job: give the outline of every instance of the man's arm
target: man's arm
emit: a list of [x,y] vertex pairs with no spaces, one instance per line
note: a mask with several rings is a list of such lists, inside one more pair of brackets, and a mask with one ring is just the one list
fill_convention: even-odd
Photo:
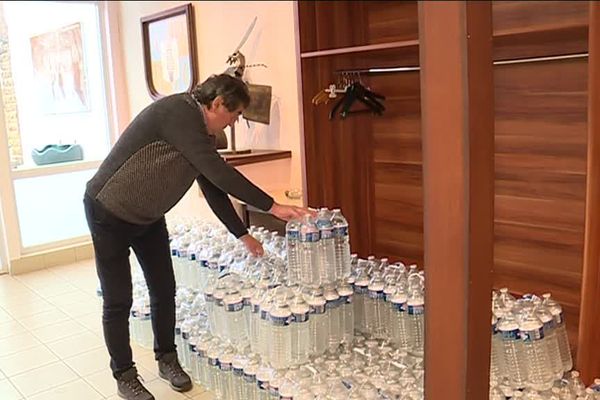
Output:
[[237,239],[248,233],[247,229],[239,217],[226,193],[222,191],[203,176],[199,176],[197,179],[199,186],[207,202],[211,209],[218,218]]

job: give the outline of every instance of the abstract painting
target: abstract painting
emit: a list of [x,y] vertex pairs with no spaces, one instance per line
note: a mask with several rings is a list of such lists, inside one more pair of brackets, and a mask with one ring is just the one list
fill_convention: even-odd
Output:
[[152,98],[156,99],[173,94],[191,90],[196,85],[196,70],[195,37],[192,8],[191,3],[147,17],[142,19],[142,29],[144,41],[144,56],[147,85]]
[[76,23],[45,33],[30,38],[34,83],[40,104],[41,112],[45,114],[58,114],[86,112],[90,110],[88,87],[82,42],[81,23]]

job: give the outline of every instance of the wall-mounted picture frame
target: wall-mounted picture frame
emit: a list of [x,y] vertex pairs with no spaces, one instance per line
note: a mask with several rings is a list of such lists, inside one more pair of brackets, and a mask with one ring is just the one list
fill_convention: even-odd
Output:
[[147,86],[150,96],[155,100],[173,94],[192,90],[197,83],[196,34],[192,4],[188,3],[177,7],[166,10],[141,18],[142,39],[143,45],[145,74]]

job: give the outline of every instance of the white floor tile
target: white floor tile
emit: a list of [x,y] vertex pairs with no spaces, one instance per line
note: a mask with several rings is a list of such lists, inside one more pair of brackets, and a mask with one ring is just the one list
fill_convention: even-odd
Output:
[[54,310],[56,310],[55,306],[42,299],[13,306],[10,307],[7,311],[12,317],[19,320],[27,317]]
[[36,287],[34,290],[37,294],[45,298],[47,298],[55,296],[62,295],[73,292],[79,290],[76,286],[69,283],[63,283],[59,285],[49,285],[41,287]]
[[0,323],[4,323],[12,321],[14,321],[14,318],[4,310],[2,309],[0,309]]
[[57,362],[24,373],[10,378],[14,386],[26,397],[30,397],[36,394],[65,384],[78,379],[78,376],[69,368],[61,362]]
[[27,332],[22,332],[22,333],[5,338],[0,340],[0,357],[8,356],[39,345],[41,344],[31,333]]
[[95,335],[89,332],[85,332],[73,336],[55,341],[46,345],[60,358],[64,359],[104,346],[104,343]]
[[84,378],[94,389],[100,393],[105,397],[116,395],[117,391],[116,381],[112,375],[112,373],[109,369],[105,369]]
[[107,350],[103,347],[84,353],[78,355],[70,358],[64,359],[64,362],[80,376],[85,377],[103,370],[109,369],[109,362],[110,358]]
[[5,400],[19,400],[23,398],[21,394],[11,383],[9,380],[5,379],[6,380],[0,380],[0,399]]
[[0,323],[0,340],[19,334],[24,332],[27,330],[19,322],[15,320],[11,320],[11,321]]
[[98,400],[104,397],[86,382],[80,379],[52,389],[40,393],[28,398],[28,400]]
[[58,361],[58,359],[55,354],[50,351],[47,347],[40,345],[6,357],[0,357],[0,369],[9,378],[33,369]]
[[87,332],[86,328],[79,324],[74,320],[67,320],[61,322],[32,330],[31,334],[35,336],[40,341],[46,344],[79,334]]
[[93,312],[99,313],[101,309],[100,305],[97,301],[93,300],[86,300],[85,302],[75,303],[59,307],[61,311],[68,315],[72,318],[77,318]]
[[181,393],[172,390],[168,384],[162,380],[158,379],[148,383],[144,385],[154,396],[156,399],[167,400],[181,400],[186,399],[186,396]]
[[73,291],[55,296],[47,297],[46,300],[51,303],[58,307],[67,306],[73,304],[77,304],[90,301],[95,299],[90,295],[85,293],[79,289],[75,289],[75,291]]
[[20,318],[19,321],[23,326],[29,330],[33,330],[50,325],[65,321],[71,318],[63,312],[57,309],[52,310],[46,311],[35,315],[24,318]]

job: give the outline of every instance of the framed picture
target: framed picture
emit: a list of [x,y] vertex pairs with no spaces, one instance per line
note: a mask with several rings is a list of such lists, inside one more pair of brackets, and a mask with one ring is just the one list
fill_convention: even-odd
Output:
[[197,82],[197,73],[195,39],[195,29],[192,3],[183,5],[141,18],[146,83],[151,97],[155,100],[165,96],[186,91],[191,91]]

